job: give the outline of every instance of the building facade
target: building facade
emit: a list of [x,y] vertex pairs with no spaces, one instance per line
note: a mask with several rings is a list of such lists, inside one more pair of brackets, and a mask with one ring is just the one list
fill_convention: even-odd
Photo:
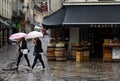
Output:
[[33,19],[34,21],[33,16],[33,5],[32,7],[33,3],[33,0],[14,0],[13,3],[14,3],[13,6],[13,14],[12,19],[14,23],[15,21],[16,28],[17,26],[18,31],[22,32],[26,32],[27,33],[31,31],[33,24]]
[[34,17],[35,21],[34,19],[35,25],[38,25],[40,28],[41,30],[43,28],[42,23],[43,17],[46,17],[44,16],[49,15],[60,9],[62,6],[63,0],[34,0]]
[[0,0],[0,15],[3,17],[10,19],[12,18],[12,0]]
[[12,32],[12,26],[9,22],[8,24],[8,21],[11,22],[12,16],[12,0],[0,0],[0,48],[5,46],[9,44],[10,43],[9,38],[9,36]]
[[33,7],[31,5],[33,4],[32,0],[31,1],[27,0],[0,0],[0,47],[2,47],[6,46],[10,43],[9,36],[14,33],[21,32],[19,31],[26,32],[30,32],[31,30],[31,23],[33,23],[33,12],[32,14]]
[[26,33],[31,32],[29,31],[33,30],[34,21],[34,17],[33,10],[34,0],[24,0],[24,3],[22,9],[24,14],[25,14],[24,27]]

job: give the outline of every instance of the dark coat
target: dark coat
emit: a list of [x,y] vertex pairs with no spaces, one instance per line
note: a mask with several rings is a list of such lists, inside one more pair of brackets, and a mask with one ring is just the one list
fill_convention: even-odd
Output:
[[29,51],[30,50],[27,48],[27,44],[26,40],[22,40],[22,44],[20,45],[18,45],[18,50],[21,55],[22,53],[22,49],[27,49],[28,49],[28,53]]
[[38,39],[35,46],[34,47],[34,52],[37,54],[41,53],[42,52],[43,52],[41,40]]
[[22,45],[21,43],[20,49],[27,49],[27,44],[26,40],[22,40]]

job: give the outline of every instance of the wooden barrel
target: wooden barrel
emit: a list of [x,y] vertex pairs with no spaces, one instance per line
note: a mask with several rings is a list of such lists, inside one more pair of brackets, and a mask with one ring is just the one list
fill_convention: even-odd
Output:
[[55,47],[55,55],[56,61],[65,61],[66,59],[66,52],[65,48],[61,48],[57,47],[56,49]]
[[72,47],[71,50],[71,59],[74,60],[76,59],[76,52],[80,49],[77,47]]
[[47,50],[47,56],[48,60],[53,61],[55,60],[55,48],[53,47],[48,47]]

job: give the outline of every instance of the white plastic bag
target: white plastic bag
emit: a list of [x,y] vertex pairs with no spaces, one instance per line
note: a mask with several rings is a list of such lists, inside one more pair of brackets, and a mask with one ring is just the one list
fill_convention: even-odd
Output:
[[28,49],[23,49],[22,52],[24,54],[28,54]]

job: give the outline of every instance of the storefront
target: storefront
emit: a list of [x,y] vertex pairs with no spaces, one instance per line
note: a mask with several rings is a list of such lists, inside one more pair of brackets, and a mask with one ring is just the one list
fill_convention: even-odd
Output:
[[9,35],[12,33],[10,32],[12,29],[9,24],[5,22],[2,20],[0,20],[0,48],[9,44],[10,43],[9,40]]
[[[109,48],[110,46],[107,45],[110,45],[112,44],[114,48],[115,47],[114,44],[119,45],[120,37],[119,38],[120,34],[120,25],[116,24],[95,24],[93,25],[89,25],[89,26],[86,30],[86,32],[84,29],[83,34],[83,35],[85,34],[87,35],[83,37],[81,36],[82,38],[80,39],[88,41],[89,43],[90,59],[93,60],[107,60],[104,58],[104,54],[106,54],[105,51],[106,44],[108,47]],[[113,50],[112,45],[111,47],[112,49],[110,50],[111,52],[111,59],[112,57],[112,50]],[[109,53],[108,51],[107,53]],[[82,34],[82,31],[81,32]],[[106,42],[107,40],[107,43]],[[109,58],[109,55],[108,56]]]
[[[48,16],[43,19],[43,26],[47,28],[51,28],[49,29],[54,30],[57,28],[58,28],[59,32],[61,28],[62,30],[63,32],[61,33],[62,37],[61,37],[63,41],[65,39],[65,35],[66,35],[64,31],[63,30],[66,29],[69,31],[69,35],[67,36],[69,40],[69,44],[71,47],[72,43],[75,43],[76,41],[76,47],[78,47],[77,51],[78,50],[86,50],[87,47],[87,52],[89,49],[89,59],[92,60],[105,60],[106,56],[104,54],[107,52],[104,52],[104,48],[106,44],[106,40],[109,40],[109,45],[110,43],[114,45],[115,44],[114,41],[115,40],[119,41],[120,39],[120,24],[120,10],[119,12],[120,6],[118,5],[82,5],[80,6],[65,6],[56,12]],[[110,50],[112,54],[108,55],[108,57],[112,58],[113,55],[114,57],[113,49]],[[71,56],[73,52],[69,52],[69,53]],[[119,42],[116,43],[119,45]],[[57,34],[56,32],[55,36]],[[108,51],[107,54],[109,53]],[[58,37],[57,35],[56,37]],[[71,48],[70,50],[72,50]]]

